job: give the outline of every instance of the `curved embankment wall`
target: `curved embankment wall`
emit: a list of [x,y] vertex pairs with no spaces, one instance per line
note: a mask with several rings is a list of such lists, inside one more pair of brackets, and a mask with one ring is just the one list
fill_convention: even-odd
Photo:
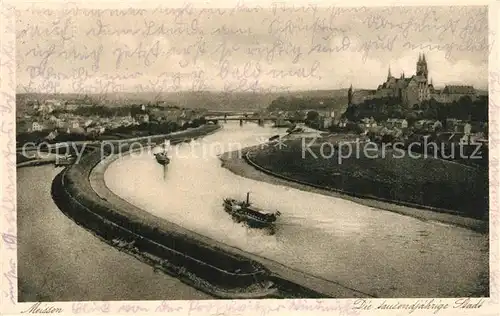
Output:
[[[201,243],[190,238],[186,234],[162,229],[161,225],[155,217],[145,212],[140,213],[123,210],[100,198],[92,188],[89,181],[90,173],[103,157],[113,153],[108,151],[101,155],[101,150],[97,150],[81,158],[80,162],[65,169],[54,180],[52,190],[54,199],[59,206],[79,223],[96,232],[107,240],[118,238],[133,242],[135,247],[141,250],[163,259],[176,266],[180,266],[212,284],[225,288],[236,288],[247,287],[259,281],[268,280],[269,272],[261,265],[245,258],[217,249],[210,245]],[[208,126],[203,129],[188,131],[182,134],[183,138],[197,137],[215,131],[217,127]],[[128,150],[128,144],[122,144],[120,150]],[[163,137],[177,143],[174,137]]]
[[[325,190],[361,199],[368,199],[385,203],[389,203],[417,209],[421,209],[441,213],[448,214],[449,216],[462,217],[460,213],[455,211],[435,207],[397,200],[392,200],[379,197],[372,195],[365,195],[340,189],[327,187],[289,177],[275,172],[261,166],[252,159],[252,150],[248,150],[243,156],[244,160],[250,165],[260,171],[271,176],[302,185],[309,186],[318,189]],[[463,217],[467,220],[465,224],[460,221],[445,221],[456,225],[472,229],[482,233],[487,233],[488,229],[488,223],[487,221]]]

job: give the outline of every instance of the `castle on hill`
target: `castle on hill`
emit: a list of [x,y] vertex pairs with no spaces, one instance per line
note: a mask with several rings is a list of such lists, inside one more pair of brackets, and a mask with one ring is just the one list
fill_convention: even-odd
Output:
[[402,104],[408,107],[412,107],[419,104],[425,100],[429,100],[432,98],[441,103],[450,103],[459,99],[463,96],[469,96],[474,101],[477,97],[477,93],[473,86],[465,85],[446,85],[444,89],[440,90],[435,88],[431,79],[428,78],[428,67],[425,54],[420,54],[416,66],[416,73],[410,77],[406,77],[403,71],[398,78],[393,76],[389,67],[387,78],[385,82],[378,86],[378,87],[369,98],[371,99],[376,98],[391,97],[398,98]]

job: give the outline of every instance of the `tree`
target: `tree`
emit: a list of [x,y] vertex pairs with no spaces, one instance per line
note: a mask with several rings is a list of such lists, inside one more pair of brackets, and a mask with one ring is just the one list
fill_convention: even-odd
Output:
[[408,122],[408,126],[413,126],[415,122],[416,122],[418,118],[417,119],[417,114],[414,112],[412,111],[405,114],[405,117]]
[[316,121],[319,117],[319,113],[316,111],[309,111],[306,116],[306,120],[311,122]]
[[382,143],[393,143],[394,141],[394,135],[390,134],[384,134],[381,139]]
[[285,97],[281,96],[271,102],[271,105],[267,108],[271,111],[280,110],[278,109],[283,109],[287,108],[288,104],[288,103]]

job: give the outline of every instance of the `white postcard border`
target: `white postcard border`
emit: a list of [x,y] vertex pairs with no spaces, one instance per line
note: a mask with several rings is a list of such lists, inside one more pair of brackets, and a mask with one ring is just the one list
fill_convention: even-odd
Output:
[[[15,90],[16,86],[15,43],[15,19],[13,7],[17,5],[23,6],[32,4],[1,1],[0,22],[1,49],[0,62],[0,95],[1,125],[0,133],[1,167],[1,214],[0,218],[2,238],[0,242],[0,258],[2,270],[1,281],[1,314],[15,315],[28,310],[34,303],[13,303],[10,299],[13,294],[17,299],[17,271],[12,271],[17,263],[16,239],[17,229],[15,220],[16,186],[15,146]],[[327,314],[332,315],[363,315],[367,314],[390,315],[403,315],[410,312],[403,310],[354,310],[355,299],[329,300],[283,300],[237,301],[225,300],[191,301],[83,302],[65,302],[43,303],[54,311],[66,314],[108,313],[113,314],[123,313],[146,314],[167,313],[173,315],[274,315],[280,314],[297,315]],[[483,306],[478,310],[451,309],[441,310],[438,314],[463,315],[497,315],[499,307],[499,237],[499,194],[496,189],[500,186],[498,158],[500,139],[499,103],[500,81],[498,21],[500,17],[500,5],[496,3],[489,3],[490,43],[492,43],[489,64],[489,94],[490,98],[489,113],[490,144],[492,149],[490,156],[490,298],[486,298]],[[435,5],[444,1],[378,1],[376,5],[399,4]],[[212,3],[192,1],[199,6],[230,6],[234,1],[219,1]],[[370,1],[353,1],[340,5],[375,5]],[[436,302],[453,305],[457,299],[443,299],[435,298]],[[417,299],[392,299],[387,302],[413,303]],[[366,299],[367,304],[375,306],[385,299]],[[269,1],[245,1],[249,7],[253,4],[266,5]],[[118,6],[139,6],[139,2],[129,1]],[[434,312],[417,310],[411,313],[417,315],[427,315]],[[142,2],[141,6],[157,6],[157,2]],[[61,2],[46,1],[42,4],[48,6],[57,5]],[[486,2],[468,1],[467,4],[480,5]],[[170,5],[183,4],[185,1],[170,1]],[[443,4],[458,5],[457,1],[447,1]],[[303,5],[305,1],[292,1],[296,5]],[[83,3],[71,2],[76,6]]]

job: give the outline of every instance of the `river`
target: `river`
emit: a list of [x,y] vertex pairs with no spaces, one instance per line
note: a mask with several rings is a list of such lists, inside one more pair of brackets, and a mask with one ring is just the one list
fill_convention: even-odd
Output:
[[[292,267],[378,297],[437,297],[487,295],[488,261],[488,236],[467,229],[418,219],[361,205],[354,202],[257,181],[238,176],[223,168],[216,151],[228,151],[256,144],[279,132],[270,126],[260,127],[255,124],[233,122],[224,125],[222,130],[190,145],[185,143],[171,149],[171,161],[166,170],[155,161],[151,153],[147,152],[122,157],[111,164],[105,174],[105,182],[110,189],[125,200],[151,213],[216,240],[255,254],[274,260]],[[244,199],[246,192],[251,192],[250,198],[255,205],[271,211],[280,210],[281,215],[275,236],[259,230],[248,229],[242,224],[236,224],[222,208],[222,199],[229,196]]]
[[152,267],[125,253],[107,244],[63,214],[53,202],[51,194],[51,184],[53,179],[63,168],[56,168],[52,165],[17,168],[17,211],[18,233],[18,298],[20,302],[53,301],[97,301],[187,299],[213,299],[212,297],[195,289],[164,273],[155,271]]

